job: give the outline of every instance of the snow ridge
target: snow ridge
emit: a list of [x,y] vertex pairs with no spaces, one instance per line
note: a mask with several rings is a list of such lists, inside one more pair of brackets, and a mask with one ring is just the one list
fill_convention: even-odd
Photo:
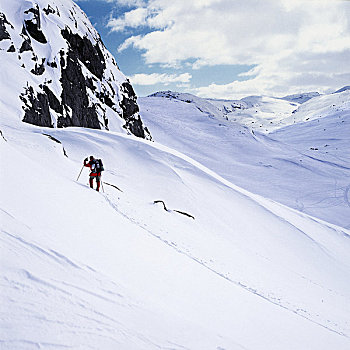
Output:
[[[346,190],[349,186],[350,142],[350,99],[349,90],[335,94],[317,96],[297,106],[292,106],[289,102],[263,97],[248,97],[237,102],[222,100],[205,100],[171,92],[159,93],[139,100],[142,117],[150,127],[154,139],[161,143],[178,150],[218,173],[224,178],[250,191],[275,200],[288,206],[346,228],[350,228],[349,215],[349,199]],[[270,126],[265,130],[259,126],[261,118],[263,124]],[[225,108],[227,112],[227,119],[222,112]],[[218,108],[213,110],[214,103]]]

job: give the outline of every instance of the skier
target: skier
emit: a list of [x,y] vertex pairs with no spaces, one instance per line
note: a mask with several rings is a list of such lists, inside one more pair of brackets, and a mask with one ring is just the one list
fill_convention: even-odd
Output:
[[102,162],[100,159],[96,159],[92,156],[90,156],[90,160],[89,162],[87,157],[84,161],[84,166],[88,167],[90,168],[90,172],[89,179],[90,187],[93,188],[93,180],[96,179],[97,186],[96,191],[99,191],[101,180],[101,172],[103,169]]

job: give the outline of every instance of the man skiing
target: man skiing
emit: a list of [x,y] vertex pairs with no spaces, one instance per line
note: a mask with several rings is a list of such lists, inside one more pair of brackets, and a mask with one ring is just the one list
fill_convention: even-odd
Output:
[[[101,178],[101,171],[104,169],[101,167],[102,163],[101,160],[96,159],[92,156],[90,156],[90,160],[89,162],[87,157],[84,161],[84,166],[89,167],[90,169],[90,175],[89,179],[90,187],[93,188],[93,180],[96,179],[97,186],[96,190],[99,191]],[[101,166],[100,164],[101,162]]]

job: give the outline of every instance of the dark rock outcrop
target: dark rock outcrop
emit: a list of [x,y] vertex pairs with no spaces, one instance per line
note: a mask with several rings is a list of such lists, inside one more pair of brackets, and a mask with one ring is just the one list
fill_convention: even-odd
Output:
[[141,119],[139,115],[138,114],[137,118],[130,118],[124,126],[125,129],[130,130],[131,133],[138,137],[143,138],[151,139],[150,134],[150,133],[147,127],[144,127]]
[[60,115],[63,115],[63,109],[62,105],[59,100],[55,95],[50,89],[47,85],[43,85],[45,86],[42,86],[43,90],[48,98],[48,100],[50,108]]
[[10,24],[7,20],[5,14],[1,13],[0,14],[0,41],[4,40],[11,39],[11,37],[6,28],[5,24],[11,25]]
[[71,109],[71,115],[59,118],[58,123],[58,127],[77,126],[97,129],[101,128],[95,106],[89,106],[89,101],[86,86],[85,78],[82,72],[82,69],[79,63],[76,51],[69,51],[67,58],[67,63],[65,67],[61,67],[62,71],[61,79],[62,89],[61,99],[63,104],[67,106]]
[[45,58],[43,58],[41,63],[40,64],[36,63],[34,68],[31,70],[31,74],[32,73],[36,75],[42,75],[45,71]]
[[16,50],[14,45],[13,44],[8,48],[7,52],[15,52]]
[[106,70],[106,65],[104,57],[99,45],[93,45],[90,40],[86,37],[81,37],[77,34],[73,34],[67,27],[61,31],[62,35],[67,41],[69,43],[70,51],[85,65],[88,70],[98,78],[102,79],[105,68]]
[[33,51],[31,44],[31,43],[30,39],[26,38],[25,38],[23,42],[19,51],[21,53],[25,52],[26,51]]
[[25,20],[25,27],[30,36],[34,39],[43,44],[47,44],[47,40],[44,35],[40,28],[41,26],[40,19],[40,15],[38,5],[36,8],[32,8],[24,12],[27,14],[29,13],[33,13],[34,17],[32,20]]
[[120,103],[120,107],[122,108],[124,117],[127,120],[133,115],[139,112],[139,108],[137,104],[137,98],[135,93],[130,83],[126,82],[121,85],[121,91],[125,93]]
[[54,8],[53,9],[49,3],[48,6],[48,7],[43,9],[44,13],[48,16],[50,14],[55,14],[56,12]]
[[107,93],[102,92],[100,93],[97,92],[97,96],[101,102],[105,104],[109,107],[113,109],[113,108],[115,104]]
[[53,127],[50,114],[49,103],[47,95],[42,93],[38,93],[36,97],[33,87],[29,86],[26,90],[20,97],[24,103],[24,107],[25,115],[23,120],[24,122],[39,126]]
[[21,36],[24,40],[20,48],[19,52],[22,53],[26,51],[33,51],[32,45],[31,44],[31,40],[29,36],[28,36],[25,28],[23,25],[22,30]]
[[[122,108],[123,112],[123,117],[126,121],[125,128],[129,130],[136,136],[143,138],[150,138],[150,134],[147,128],[144,127],[142,121],[140,117],[137,113],[139,112],[139,108],[137,104],[137,98],[135,92],[128,80],[121,85],[121,90],[124,94],[120,103],[120,107]],[[137,117],[134,116],[137,115]]]
[[52,62],[47,62],[47,64],[49,67],[56,68],[58,67],[56,62],[54,61]]
[[[19,61],[13,67],[22,67],[28,74],[21,73],[16,75],[18,82],[24,89],[20,97],[22,101],[21,107],[24,111],[23,121],[40,126],[70,127],[74,126],[109,130],[109,125],[119,130],[119,123],[111,123],[110,118],[122,119],[126,122],[123,127],[129,132],[140,137],[151,139],[149,132],[143,125],[140,116],[135,93],[130,83],[120,71],[112,55],[108,52],[99,35],[93,27],[84,13],[73,2],[71,6],[65,1],[56,0],[55,5],[44,2],[18,2],[18,6],[9,7],[17,12],[9,14],[0,14],[0,40],[9,40],[7,46],[3,45],[3,53],[16,51],[17,55],[8,54],[10,59]],[[15,28],[8,22],[7,17],[12,22],[16,15],[21,17]]]

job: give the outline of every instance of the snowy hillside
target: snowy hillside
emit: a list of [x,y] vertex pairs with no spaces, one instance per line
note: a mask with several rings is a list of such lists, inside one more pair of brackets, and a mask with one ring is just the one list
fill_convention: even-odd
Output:
[[77,5],[70,0],[38,0],[32,1],[14,0],[8,1],[0,0],[0,57],[2,70],[0,84],[2,94],[0,100],[2,110],[16,118],[35,125],[53,127],[79,126],[100,129],[121,131],[125,129],[140,137],[151,137],[144,128],[139,116],[135,93],[129,82],[119,69],[114,59],[104,46],[99,35],[93,27],[87,17]]
[[[1,349],[160,349],[327,349],[347,350],[350,345],[350,284],[350,232],[318,220],[241,189],[190,158],[163,145],[118,133],[79,128],[54,129],[32,126],[5,116],[0,123],[0,155],[7,171],[1,171],[1,195],[1,298],[0,339]],[[83,159],[90,154],[103,158],[106,170],[103,177],[105,193],[98,193],[87,186],[87,171],[76,181]],[[163,200],[169,211],[164,210],[158,200]],[[122,192],[107,184],[116,185]]]
[[[292,102],[296,102],[300,104],[301,104],[315,97],[319,96],[321,95],[317,92],[311,92],[309,93],[295,94],[286,96],[281,99],[283,99]],[[340,92],[342,91],[337,91]]]
[[238,122],[239,124],[246,125],[249,129],[261,132],[262,133],[267,133],[287,125],[286,119],[299,105],[299,103],[290,102],[282,99],[268,97],[266,96],[250,96],[236,101],[214,100],[209,100],[209,102],[216,106],[226,119],[233,122]]
[[[287,101],[262,98],[249,98],[240,100],[243,108],[237,108],[237,100],[234,104],[238,110],[228,111],[228,116],[246,113],[247,117],[239,118],[234,121],[212,110],[213,104],[219,108],[223,101],[204,100],[197,97],[191,101],[189,94],[159,93],[139,100],[142,118],[149,127],[155,140],[187,155],[216,172],[231,182],[251,191],[332,223],[345,227],[350,228],[350,192],[350,91],[315,97],[297,106],[292,106]],[[279,115],[284,118],[280,124],[278,118],[265,120],[265,124],[272,125],[270,133],[259,133],[253,126],[259,124],[260,120],[252,109],[255,104],[262,116],[262,110],[269,111],[269,115]],[[267,104],[257,106],[263,99]],[[226,107],[234,102],[225,101]],[[288,126],[279,129],[279,124]],[[246,122],[255,119],[254,123]]]
[[317,93],[307,93],[288,96],[281,98],[276,98],[265,96],[251,96],[236,100],[206,99],[202,98],[186,93],[180,93],[169,91],[161,91],[153,94],[147,97],[161,97],[166,99],[191,103],[201,112],[215,118],[227,120],[231,122],[246,126],[251,130],[257,131],[261,133],[268,133],[289,125],[304,121],[302,117],[298,119],[298,115],[293,115],[302,104],[311,99],[320,95]]
[[[137,100],[134,91],[82,11],[70,0],[0,0],[0,55],[1,59],[0,134],[0,346],[0,350],[64,349],[127,350],[182,349],[201,350],[348,350],[350,346],[350,91],[346,87],[331,95],[308,94],[288,96],[282,99],[254,96],[235,101],[203,99],[189,94],[162,92]],[[101,193],[88,187],[89,172],[82,161],[92,154],[104,162]]]

